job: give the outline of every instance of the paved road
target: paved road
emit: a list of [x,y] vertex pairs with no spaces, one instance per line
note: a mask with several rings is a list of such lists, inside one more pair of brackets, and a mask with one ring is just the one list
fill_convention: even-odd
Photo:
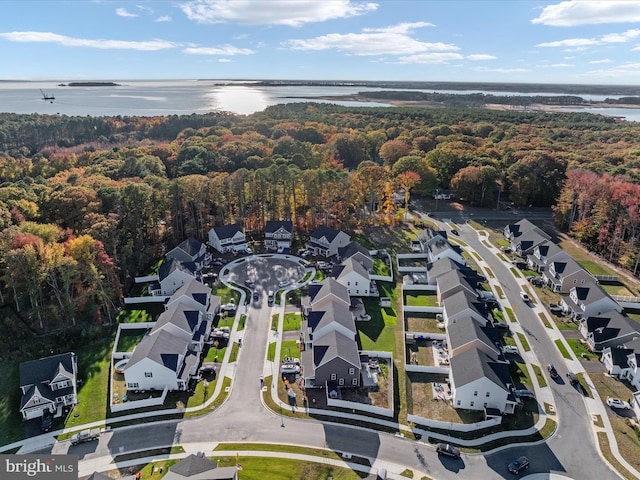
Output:
[[[216,442],[269,442],[325,448],[371,458],[390,466],[397,466],[400,471],[408,467],[427,474],[434,479],[489,479],[512,478],[505,466],[518,455],[525,454],[532,460],[530,473],[555,471],[577,479],[615,477],[601,460],[597,450],[582,396],[568,384],[552,385],[560,424],[557,434],[547,443],[507,448],[489,455],[466,455],[459,461],[437,457],[433,447],[396,436],[339,424],[290,419],[267,410],[262,406],[259,377],[271,374],[269,366],[264,372],[266,350],[269,339],[272,310],[267,307],[265,290],[274,286],[262,283],[260,308],[253,304],[248,309],[248,321],[241,335],[243,340],[231,395],[223,406],[211,414],[189,420],[171,421],[121,428],[104,434],[98,442],[70,447],[68,442],[56,443],[54,453],[72,453],[87,461],[137,450],[143,450],[175,444],[198,445],[209,455]],[[539,320],[519,299],[519,290],[509,270],[480,243],[470,227],[460,228],[462,239],[474,248],[487,260],[503,287],[529,337],[529,342],[540,357],[557,364],[560,373],[564,374],[562,358],[547,337]],[[271,268],[262,264],[260,268]]]

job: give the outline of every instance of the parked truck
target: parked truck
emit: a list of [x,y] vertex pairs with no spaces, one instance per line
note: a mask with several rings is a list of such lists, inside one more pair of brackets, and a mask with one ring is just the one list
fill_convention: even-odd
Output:
[[101,432],[99,428],[97,429],[86,429],[79,432],[73,435],[70,440],[72,445],[76,445],[77,444],[91,441],[96,440],[99,438]]

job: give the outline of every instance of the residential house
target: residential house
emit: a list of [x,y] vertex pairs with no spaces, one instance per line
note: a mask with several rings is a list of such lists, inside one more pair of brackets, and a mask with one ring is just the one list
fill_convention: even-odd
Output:
[[63,409],[72,407],[78,403],[77,396],[77,358],[73,352],[63,354],[55,355],[21,363],[19,369],[20,388],[22,395],[20,405],[20,411],[24,420],[42,417],[45,412],[52,413],[55,418],[63,415]]
[[601,287],[591,281],[581,286],[576,286],[571,288],[568,296],[563,296],[560,304],[565,312],[569,312],[573,318],[578,319],[590,316],[598,316],[605,312],[613,310],[621,312],[623,308],[605,292]]
[[237,480],[239,468],[236,465],[227,467],[218,467],[218,463],[205,457],[203,451],[196,454],[192,454],[181,460],[170,467],[162,480]]
[[186,305],[193,310],[198,310],[204,314],[209,316],[209,320],[219,312],[221,302],[221,298],[215,295],[211,295],[211,289],[207,286],[195,279],[191,279],[180,287],[168,300],[165,306],[167,308],[179,303]]
[[280,221],[270,220],[266,222],[265,229],[265,236],[264,245],[267,250],[271,250],[290,249],[293,239],[293,221]]
[[442,305],[442,301],[449,296],[461,290],[465,290],[474,296],[478,296],[477,286],[478,284],[477,277],[468,277],[459,270],[454,269],[438,277],[437,284],[437,300],[441,306]]
[[614,347],[621,345],[634,339],[640,337],[640,324],[615,310],[603,313],[598,316],[589,316],[582,319],[579,325],[579,331],[586,340],[592,350],[599,352],[608,347]]
[[168,331],[175,337],[188,342],[188,349],[199,352],[203,351],[204,342],[208,339],[211,329],[211,323],[200,310],[193,310],[187,305],[183,303],[174,303],[161,313],[150,333],[151,336],[162,330]]
[[530,254],[527,255],[527,261],[529,268],[533,269],[540,273],[546,270],[548,262],[553,259],[557,255],[565,255],[564,251],[559,246],[552,242],[546,242],[537,245]]
[[312,347],[302,352],[302,370],[306,386],[325,387],[329,382],[333,382],[340,387],[357,387],[360,383],[361,361],[356,341],[352,338],[343,334],[337,330],[332,330],[320,337],[314,337]]
[[464,265],[466,262],[460,247],[451,245],[449,242],[443,239],[439,239],[427,246],[425,252],[428,256],[428,261],[431,263],[435,262],[444,258],[449,258],[456,262]]
[[470,348],[450,357],[450,368],[449,379],[452,397],[452,401],[454,408],[484,411],[483,410],[490,408],[496,409],[502,413],[513,413],[518,402],[511,391],[513,385],[509,370],[509,363],[501,360],[494,355],[490,355],[478,348]]
[[348,258],[343,264],[335,265],[332,270],[332,275],[336,281],[346,287],[349,296],[377,296],[378,292],[376,284],[370,278],[369,273],[362,264],[352,258]]
[[502,352],[498,346],[500,343],[495,329],[492,327],[483,326],[476,321],[469,317],[461,317],[449,322],[446,330],[447,340],[447,346],[451,357],[472,348],[478,349],[491,356],[498,358]]
[[[614,347],[607,347],[603,349],[600,361],[604,364],[610,376],[621,377],[626,374],[629,369],[629,360],[630,355],[636,356],[634,349],[626,348],[623,346],[618,346]],[[637,361],[633,363],[637,366]]]
[[554,292],[563,293],[568,293],[571,288],[575,286],[582,286],[586,284],[594,282],[594,277],[568,255],[566,253],[563,255],[554,256],[554,259],[548,263],[548,268],[542,273],[542,277],[545,282]]
[[449,200],[452,198],[452,194],[450,190],[444,189],[436,189],[434,193],[433,194],[433,198],[437,200]]
[[636,418],[640,418],[640,390],[637,391],[633,393],[633,398],[631,404],[633,410]]
[[429,285],[436,285],[438,278],[452,270],[459,270],[468,276],[470,272],[474,271],[463,263],[458,262],[447,257],[441,259],[429,264],[427,272],[428,282]]
[[348,292],[347,287],[341,284],[332,278],[327,278],[321,282],[309,284],[309,289],[308,302],[305,306],[307,310],[322,310],[327,303],[335,301],[340,302],[348,308],[351,304]]
[[431,227],[427,227],[422,230],[417,235],[420,248],[421,252],[426,252],[430,244],[440,241],[448,241],[448,237],[446,231],[437,230]]
[[221,253],[238,252],[246,251],[248,248],[248,244],[244,233],[239,224],[232,224],[212,228],[209,232],[209,244],[219,252]]
[[536,227],[525,232],[511,240],[511,249],[517,254],[522,257],[526,257],[533,251],[536,246],[549,242],[551,237],[539,228]]
[[537,227],[533,223],[526,219],[522,219],[514,224],[508,224],[505,228],[503,233],[506,238],[511,241],[524,233]]
[[444,299],[442,303],[443,311],[443,318],[446,326],[454,320],[459,318],[468,317],[478,322],[480,325],[485,326],[488,322],[487,312],[484,303],[476,296],[464,290],[460,290]]
[[314,230],[310,235],[310,239],[305,248],[314,254],[326,257],[337,255],[339,248],[344,247],[349,244],[351,240],[349,235],[341,231],[322,225]]
[[205,266],[209,264],[211,260],[211,254],[207,252],[205,244],[192,237],[190,237],[168,252],[165,256],[168,261],[174,259],[185,264],[193,263],[187,266],[194,271],[200,271]]
[[306,348],[311,348],[313,343],[314,338],[319,338],[331,331],[338,331],[349,338],[356,339],[356,328],[354,319],[350,309],[339,302],[330,302],[321,310],[314,310],[309,312],[303,320],[301,326],[301,341]]
[[351,258],[357,261],[369,272],[373,271],[374,260],[368,250],[357,241],[351,241],[350,243],[343,247],[338,248],[337,260],[341,263]]
[[195,278],[195,273],[185,264],[173,258],[164,262],[158,270],[159,285],[150,285],[149,289],[152,295],[171,296],[181,287]]

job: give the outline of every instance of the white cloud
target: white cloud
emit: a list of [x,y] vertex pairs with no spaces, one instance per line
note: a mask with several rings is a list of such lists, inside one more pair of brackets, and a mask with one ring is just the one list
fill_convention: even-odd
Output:
[[159,17],[154,20],[156,22],[171,22],[172,20],[172,18],[168,15],[164,15]]
[[378,29],[365,29],[362,33],[330,34],[308,39],[293,39],[286,42],[282,46],[296,50],[307,50],[316,51],[333,49],[355,55],[363,56],[372,55],[409,55],[439,51],[455,51],[460,49],[455,45],[438,42],[434,43],[422,42],[409,36],[413,29],[432,25],[425,22],[405,23]]
[[610,59],[603,59],[599,60],[594,60],[587,62],[590,64],[601,64],[610,63],[613,61]]
[[629,23],[640,22],[640,2],[627,0],[587,1],[570,0],[544,7],[540,16],[531,21],[535,24],[541,24],[551,26],[569,26],[600,24],[611,23]]
[[188,18],[197,22],[210,24],[228,22],[251,25],[265,24],[270,25],[285,25],[297,27],[307,23],[320,22],[333,19],[346,18],[361,15],[377,9],[378,4],[361,2],[355,3],[350,0],[334,0],[328,1],[306,0],[232,0],[192,0],[179,5]]
[[224,45],[220,47],[189,47],[182,50],[182,52],[186,54],[201,55],[226,55],[230,56],[237,55],[247,55],[254,54],[255,51],[248,49],[244,48],[240,48],[230,45]]
[[478,67],[474,67],[473,70],[480,72],[502,73],[506,74],[515,73],[522,73],[531,72],[531,69],[519,68],[498,68]]
[[138,17],[138,14],[129,12],[126,9],[122,8],[117,8],[116,11],[116,15],[123,17],[127,17],[129,18],[134,17]]
[[640,63],[634,63],[630,62],[628,63],[612,67],[609,69],[604,69],[588,71],[583,74],[584,76],[593,77],[627,78],[632,77],[640,77]]
[[461,54],[450,52],[432,52],[428,53],[425,53],[401,57],[399,58],[398,63],[405,64],[444,64],[456,60],[461,60],[464,58]]
[[598,38],[576,38],[538,44],[539,47],[581,47],[597,45],[604,45],[616,43],[625,43],[640,36],[640,29],[633,29],[618,33],[614,33],[602,35]]
[[574,64],[562,63],[555,63],[557,64],[541,65],[541,68],[564,68],[575,67],[575,65]]
[[232,60],[224,58],[222,58],[217,61],[220,63],[231,63],[232,61]]
[[102,49],[134,50],[147,51],[155,51],[173,48],[180,45],[173,42],[157,39],[146,41],[133,41],[98,39],[86,39],[70,37],[49,32],[7,32],[0,33],[0,37],[12,42],[35,43],[33,42],[48,43],[53,43],[69,47],[84,47]]
[[143,5],[136,5],[137,8],[141,11],[149,15],[153,15],[154,14],[154,10],[151,7]]
[[490,60],[494,60],[498,58],[497,57],[492,55],[484,54],[470,54],[465,57],[466,59],[474,61]]

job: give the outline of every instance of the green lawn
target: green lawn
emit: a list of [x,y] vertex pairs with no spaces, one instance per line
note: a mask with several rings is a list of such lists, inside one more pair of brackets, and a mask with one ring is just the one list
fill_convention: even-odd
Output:
[[598,359],[598,355],[594,353],[589,350],[581,343],[579,339],[567,339],[567,342],[574,353],[576,357],[580,358],[584,355],[587,359],[593,360]]
[[130,310],[122,309],[117,315],[116,319],[117,323],[128,323],[145,322],[149,322],[153,321],[152,316],[145,310]]
[[522,346],[525,351],[529,351],[531,350],[527,340],[524,334],[517,332],[518,339],[519,339]]
[[145,335],[147,330],[142,328],[141,329],[125,330],[121,330],[118,343],[117,350],[119,352],[132,352]]
[[296,331],[300,330],[302,320],[302,316],[297,313],[285,313],[284,317],[284,321],[283,330],[286,331]]
[[516,322],[517,320],[513,311],[510,307],[503,307],[505,312],[506,312],[510,322]]
[[531,365],[532,369],[533,369],[539,385],[541,387],[546,387],[547,383],[546,379],[542,373],[541,369],[538,365],[532,364]]
[[415,292],[417,293],[405,293],[405,299],[404,304],[410,306],[424,306],[433,307],[438,306],[437,297],[436,293]]
[[561,338],[554,341],[563,357],[567,359],[571,359],[572,358],[562,342]]
[[381,282],[380,291],[380,295],[390,297],[392,303],[392,307],[380,308],[378,299],[364,299],[365,310],[371,315],[371,320],[364,322],[358,322],[358,332],[361,349],[368,350],[395,351],[395,332],[398,321],[396,311],[396,303],[398,288],[391,284]]
[[390,271],[388,266],[385,262],[385,261],[380,258],[376,257],[377,258],[374,258],[373,268],[373,272],[375,275],[388,276],[390,275]]

